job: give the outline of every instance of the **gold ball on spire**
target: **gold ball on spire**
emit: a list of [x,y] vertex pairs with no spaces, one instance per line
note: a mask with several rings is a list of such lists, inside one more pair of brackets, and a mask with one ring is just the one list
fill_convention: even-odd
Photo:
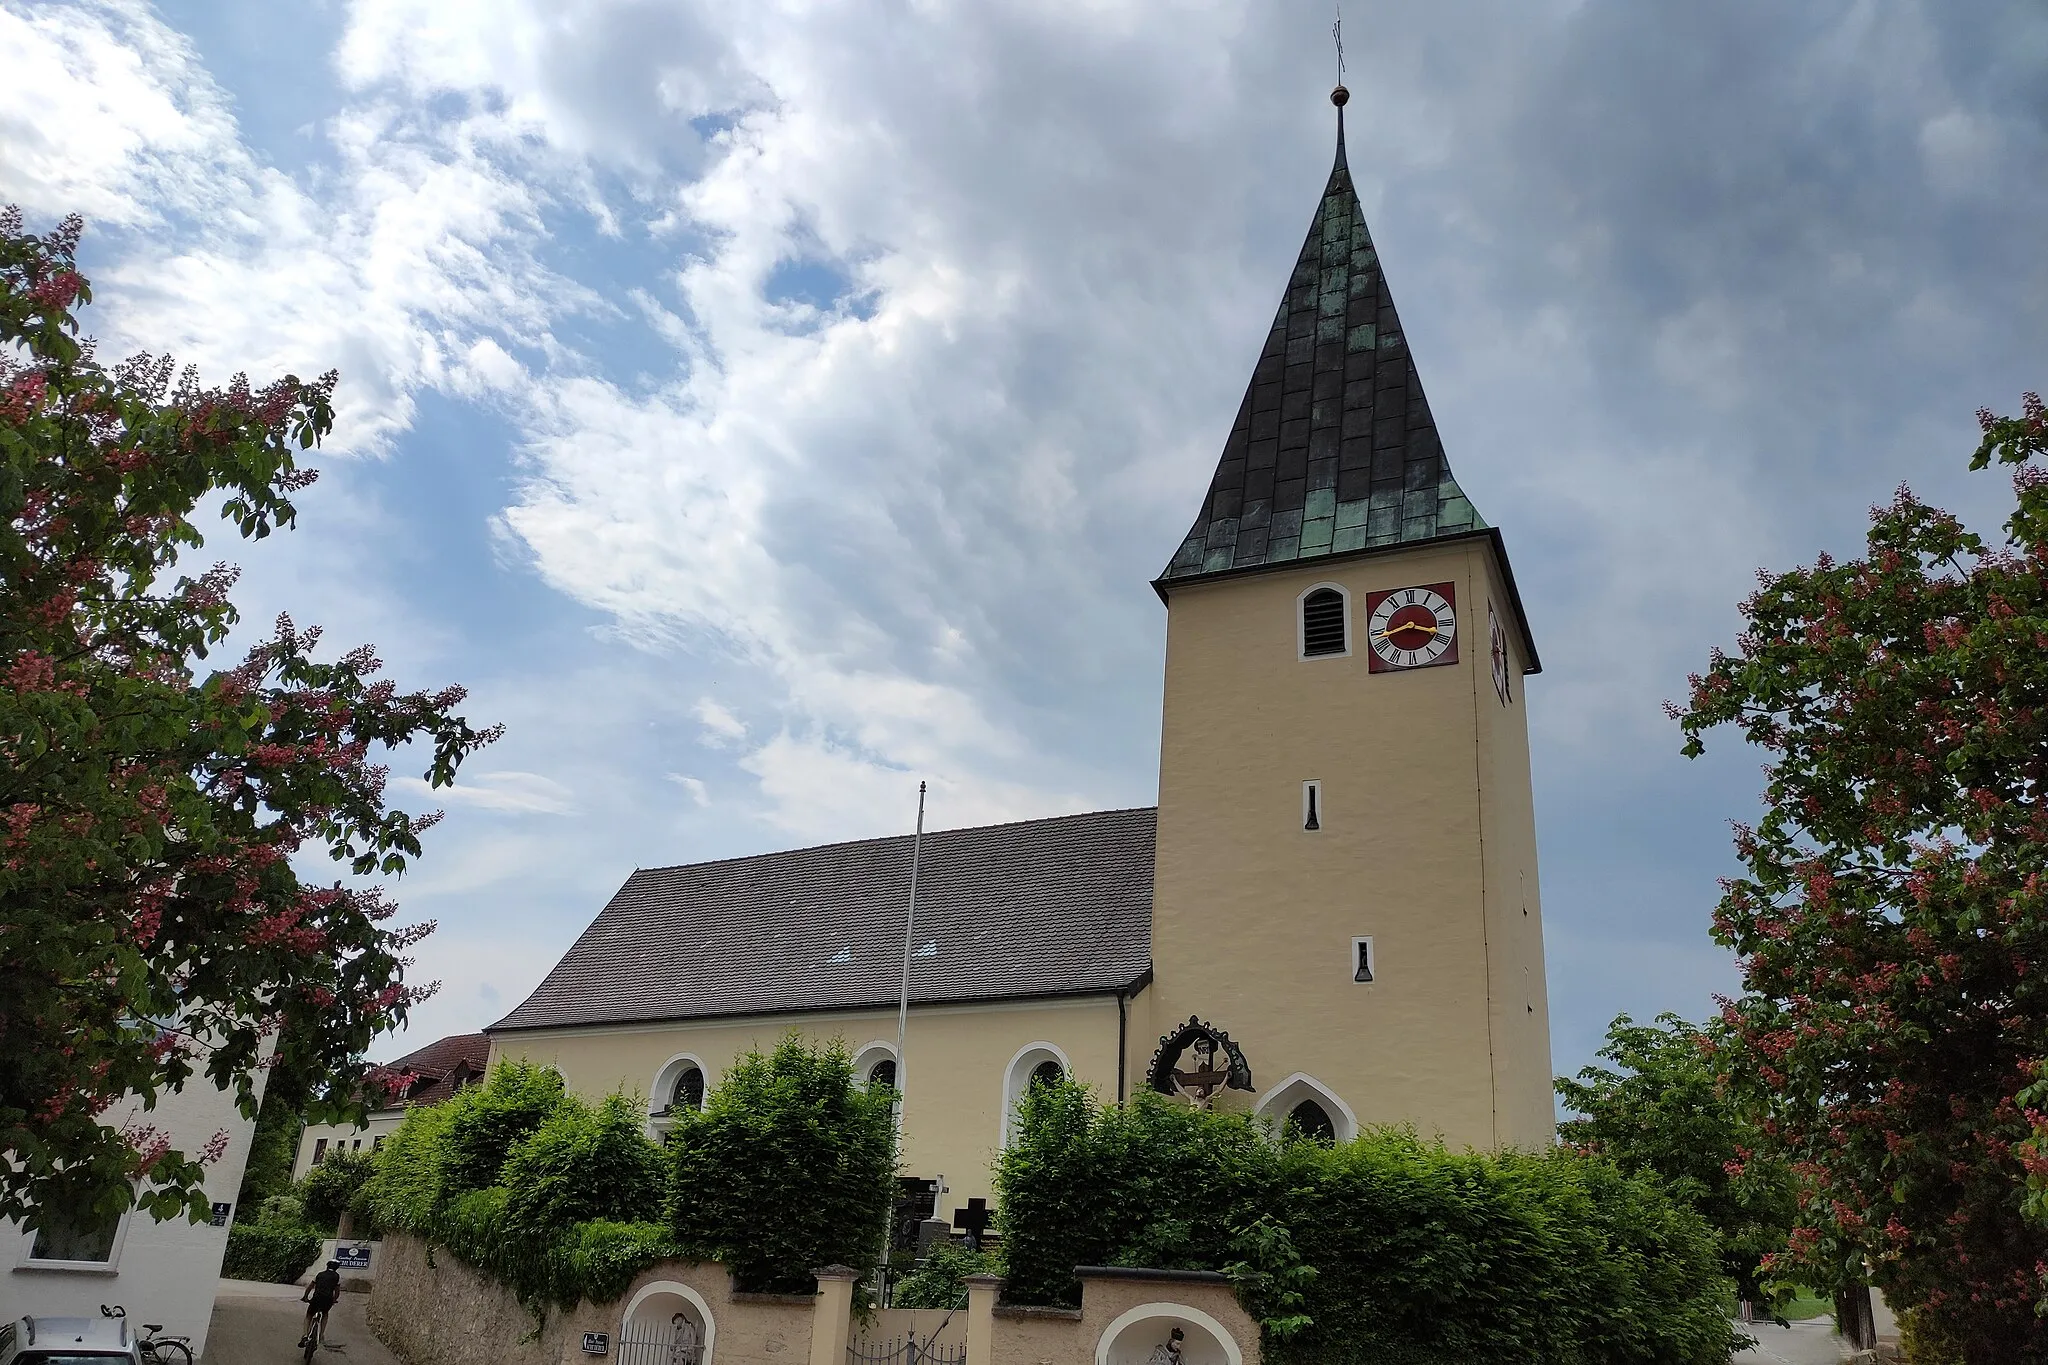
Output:
[[1330,96],[1332,104],[1341,109],[1347,104],[1349,97],[1348,89],[1340,84],[1333,89]]

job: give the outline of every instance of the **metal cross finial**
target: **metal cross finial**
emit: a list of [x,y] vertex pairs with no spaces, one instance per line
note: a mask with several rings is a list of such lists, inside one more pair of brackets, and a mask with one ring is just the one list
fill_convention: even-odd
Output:
[[1345,68],[1341,29],[1342,25],[1341,4],[1336,7],[1336,18],[1333,27],[1333,40],[1335,44],[1338,66],[1338,84],[1342,86],[1345,73]]

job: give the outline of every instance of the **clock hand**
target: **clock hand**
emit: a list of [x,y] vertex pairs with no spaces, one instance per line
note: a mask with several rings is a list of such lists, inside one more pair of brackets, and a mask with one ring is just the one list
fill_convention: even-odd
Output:
[[1375,634],[1373,638],[1383,639],[1412,630],[1434,634],[1439,632],[1439,628],[1434,626],[1427,626],[1414,622],[1410,622]]

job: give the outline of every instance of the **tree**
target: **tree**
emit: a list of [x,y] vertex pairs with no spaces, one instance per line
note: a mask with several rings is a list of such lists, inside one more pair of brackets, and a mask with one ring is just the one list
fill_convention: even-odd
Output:
[[808,1292],[811,1268],[837,1263],[866,1267],[881,1253],[895,1197],[894,1091],[855,1083],[849,1055],[839,1043],[813,1049],[791,1034],[770,1055],[752,1052],[739,1059],[709,1096],[702,1111],[678,1113],[668,1138],[674,1178],[667,1216],[678,1243],[705,1257],[724,1261],[745,1289]]
[[2039,1195],[2048,1164],[2042,1112],[2048,1038],[2048,686],[2048,415],[2032,393],[2017,419],[1980,412],[1984,435],[1971,466],[2014,465],[2014,507],[1997,548],[1905,489],[1873,513],[1865,557],[1761,576],[1736,654],[1715,653],[1679,718],[1689,756],[1701,753],[1708,730],[1730,723],[1768,754],[1763,820],[1734,834],[1744,873],[1727,881],[1713,919],[1715,937],[1738,952],[1745,991],[1724,1007],[1729,1074],[1769,1103],[1769,1135],[1808,1185],[1791,1256],[1830,1275],[1870,1269],[1894,1306],[1916,1308],[1973,1363],[2048,1361],[2048,1333],[2040,1320],[2048,1246]]
[[1670,1013],[1660,1015],[1653,1026],[1637,1024],[1626,1014],[1615,1017],[1599,1056],[1621,1069],[1583,1067],[1575,1079],[1557,1078],[1556,1093],[1580,1116],[1560,1124],[1561,1138],[1583,1151],[1606,1157],[1627,1172],[1654,1175],[1675,1196],[1690,1204],[1720,1234],[1723,1266],[1742,1299],[1774,1311],[1794,1292],[1790,1283],[1768,1282],[1764,1259],[1785,1250],[1796,1212],[1795,1182],[1790,1169],[1764,1152],[1765,1138],[1717,1074],[1713,1038],[1705,1031]]
[[167,359],[142,356],[108,369],[79,337],[75,310],[91,297],[75,263],[79,219],[37,238],[11,209],[0,213],[0,963],[0,1218],[106,1218],[134,1201],[157,1217],[208,1212],[202,1169],[227,1139],[187,1152],[139,1118],[116,1129],[101,1116],[131,1095],[146,1108],[203,1075],[251,1113],[267,1038],[279,1038],[272,1063],[300,1075],[328,1116],[359,1115],[364,1050],[423,994],[404,980],[405,950],[432,926],[390,927],[393,906],[373,887],[303,882],[293,863],[325,855],[357,878],[403,872],[431,820],[387,806],[381,754],[419,744],[430,784],[448,785],[464,757],[497,736],[453,714],[463,690],[399,693],[367,646],[325,663],[314,657],[319,635],[284,618],[233,668],[199,671],[236,624],[229,566],[179,575],[204,540],[194,517],[204,503],[250,538],[294,523],[292,495],[314,478],[296,459],[330,430],[333,377],[206,389]]

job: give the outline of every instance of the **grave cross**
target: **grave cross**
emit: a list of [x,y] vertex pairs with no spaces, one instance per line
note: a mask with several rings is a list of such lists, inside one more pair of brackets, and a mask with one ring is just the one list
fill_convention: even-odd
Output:
[[992,1218],[985,1199],[971,1197],[964,1209],[957,1210],[952,1221],[953,1227],[966,1233],[966,1247],[971,1251],[980,1251],[983,1236]]

